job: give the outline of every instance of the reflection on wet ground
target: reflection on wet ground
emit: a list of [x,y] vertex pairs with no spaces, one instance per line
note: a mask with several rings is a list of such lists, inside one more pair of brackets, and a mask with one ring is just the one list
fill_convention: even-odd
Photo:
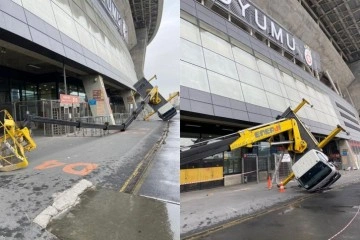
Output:
[[86,193],[81,197],[82,201],[62,218],[54,221],[49,225],[48,230],[50,231],[60,239],[66,240],[79,239],[95,240],[102,239],[124,239],[133,240],[152,239],[163,240],[180,239],[179,229],[180,223],[180,205],[165,203],[156,200],[105,189],[94,190]]

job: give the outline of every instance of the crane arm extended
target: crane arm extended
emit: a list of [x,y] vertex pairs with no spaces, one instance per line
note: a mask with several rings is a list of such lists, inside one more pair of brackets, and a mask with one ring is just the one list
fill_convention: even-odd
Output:
[[[226,136],[195,144],[186,149],[180,153],[181,165],[182,165],[208,157],[221,152],[233,150],[242,147],[252,147],[252,144],[259,141],[264,140],[282,133],[287,133],[290,143],[287,150],[297,153],[303,153],[307,148],[314,149],[318,149],[318,143],[312,135],[301,122],[294,111],[289,108],[280,116],[280,119],[272,122],[249,128]],[[308,103],[304,98],[303,101],[295,108],[296,112],[306,103]]]
[[193,145],[191,149],[181,152],[181,165],[201,159],[225,151],[231,151],[241,147],[252,147],[252,144],[259,141],[264,140],[282,133],[287,132],[290,141],[294,143],[289,145],[289,150],[300,153],[304,151],[307,145],[305,141],[302,140],[298,126],[297,121],[293,119],[281,119],[276,121],[251,128],[240,131],[234,134],[228,136],[222,139],[217,139],[210,141],[205,145]]

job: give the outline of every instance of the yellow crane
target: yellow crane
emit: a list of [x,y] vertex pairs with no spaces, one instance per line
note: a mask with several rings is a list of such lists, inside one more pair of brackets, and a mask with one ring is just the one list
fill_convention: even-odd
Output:
[[27,167],[28,163],[27,159],[25,155],[25,151],[31,151],[36,148],[36,144],[32,138],[29,129],[26,127],[21,128],[17,126],[14,120],[10,114],[7,110],[1,110],[0,113],[1,118],[0,121],[0,130],[2,133],[2,137],[0,134],[0,171],[12,171],[18,169]]
[[[179,91],[173,93],[171,93],[169,97],[166,101],[169,102],[176,97],[179,96]],[[144,119],[145,121],[149,120],[149,119],[152,115],[156,113],[157,112],[153,111],[152,112],[145,116]],[[156,86],[156,90],[157,92],[157,88]],[[155,93],[154,96],[156,96]],[[157,98],[155,97],[154,97],[155,99]]]
[[[27,118],[22,127],[19,127],[14,120],[11,115],[7,110],[0,110],[0,171],[12,171],[18,169],[28,167],[28,161],[25,155],[25,152],[34,150],[36,148],[36,144],[32,138],[29,130],[26,126],[31,122],[38,122],[61,125],[72,126],[79,128],[96,128],[106,130],[117,130],[124,131],[133,122],[143,109],[146,103],[153,108],[155,113],[156,111],[162,120],[167,121],[177,114],[176,109],[162,97],[158,90],[157,86],[153,87],[146,78],[142,78],[133,86],[143,98],[143,100],[140,104],[125,121],[122,125],[110,125],[106,122],[102,124],[92,123],[87,123],[79,121],[72,121],[48,118],[38,116],[28,115]],[[155,75],[151,80],[157,77]]]
[[[296,114],[305,104],[310,104],[304,99],[293,111],[290,107],[280,116],[278,120],[249,128],[235,133],[201,142],[183,148],[180,153],[180,166],[185,165],[225,151],[231,151],[243,147],[253,147],[253,144],[262,141],[270,140],[270,145],[276,145],[272,142],[273,136],[283,135],[287,141],[281,143],[287,145],[287,149],[293,156],[295,163],[292,167],[293,172],[282,182],[284,187],[290,180],[296,178],[300,185],[309,191],[314,191],[328,187],[340,178],[340,174],[332,164],[328,162],[326,155],[321,152],[322,148],[341,131],[346,132],[345,129],[338,125],[322,142],[318,143],[312,134],[303,124]],[[182,169],[180,183],[187,184],[186,176],[188,169]]]

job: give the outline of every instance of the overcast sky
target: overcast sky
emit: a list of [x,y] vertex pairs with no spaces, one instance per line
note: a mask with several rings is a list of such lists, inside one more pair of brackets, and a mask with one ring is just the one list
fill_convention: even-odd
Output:
[[166,100],[171,92],[179,91],[179,85],[180,81],[179,74],[179,63],[180,55],[179,57],[180,27],[180,0],[164,0],[164,4],[162,18],[157,34],[147,48],[144,73],[146,78],[150,79],[153,75],[157,74],[157,80],[151,81],[152,85],[157,85],[161,94]]

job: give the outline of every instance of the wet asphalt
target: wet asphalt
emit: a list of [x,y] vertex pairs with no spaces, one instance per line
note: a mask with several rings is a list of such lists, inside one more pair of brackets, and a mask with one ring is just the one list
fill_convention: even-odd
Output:
[[94,191],[90,191],[81,197],[83,200],[61,219],[53,221],[49,226],[48,230],[60,239],[67,240],[96,240],[101,239],[116,240],[120,239],[137,240],[157,239],[162,240],[169,240],[174,239],[170,224],[168,220],[168,205],[159,201],[131,194],[117,192],[105,189],[101,189]]
[[[167,202],[171,202],[179,204],[180,200],[179,182],[180,166],[180,157],[178,153],[180,142],[179,135],[180,137],[180,122],[179,115],[176,115],[169,123],[169,131],[159,153],[155,155],[151,165],[143,178],[143,182],[140,188],[137,192],[138,195],[154,198]],[[168,168],[171,171],[163,171]]]
[[253,240],[262,239],[290,239],[294,240],[313,239],[347,239],[352,240],[359,239],[359,235],[360,215],[359,211],[360,207],[360,183],[355,183],[342,188],[333,189],[326,192],[315,194],[305,200],[296,202],[265,214],[240,223],[233,226],[198,239],[215,240],[226,239],[230,240],[235,239]]
[[0,239],[55,239],[49,232],[41,230],[32,220],[44,209],[53,202],[53,195],[71,187],[75,183],[84,178],[92,182],[98,187],[117,192],[131,174],[142,159],[158,140],[162,136],[166,123],[162,121],[136,121],[124,132],[115,133],[102,137],[34,137],[38,147],[32,153],[27,153],[29,164],[28,168],[10,172],[0,172]]
[[179,189],[179,155],[173,153],[178,151],[179,143],[179,117],[177,116],[168,123],[168,129],[164,140],[153,156],[150,164],[135,187],[135,191],[131,194],[106,189],[102,187],[97,187],[95,191],[89,191],[82,196],[80,204],[77,205],[68,213],[60,219],[54,221],[48,226],[47,230],[61,239],[66,240],[91,239],[104,239],[115,240],[119,239],[140,240],[150,239],[167,240],[175,240],[180,239],[180,207],[179,202],[180,198]]
[[[180,230],[182,239],[199,239],[211,233],[208,239],[264,239],[280,239],[275,235],[270,235],[281,229],[276,228],[276,225],[294,223],[285,217],[293,210],[285,208],[290,204],[304,200],[319,195],[323,194],[322,202],[330,201],[331,196],[349,195],[348,191],[343,193],[341,189],[351,185],[359,187],[360,181],[360,170],[345,171],[341,170],[341,178],[331,187],[331,191],[327,192],[311,194],[299,187],[296,181],[292,181],[285,187],[285,192],[281,193],[276,187],[269,190],[266,181],[258,183],[250,183],[224,187],[181,193],[181,226]],[[281,221],[275,222],[270,219],[257,227],[257,224],[248,225],[249,229],[245,231],[245,227],[241,228],[242,224],[247,222],[250,219],[260,219],[265,213],[272,212],[281,208],[285,216],[282,224]],[[287,238],[280,237],[283,239],[293,239],[295,235],[290,238],[290,235],[299,231],[293,229],[300,225],[289,225],[293,232],[287,232]],[[300,224],[307,224],[308,219],[304,215],[298,214],[299,218],[296,222]],[[239,231],[233,231],[227,232],[227,229],[232,229],[232,226],[239,226]],[[328,215],[324,214],[311,223],[314,224]],[[329,239],[327,238],[319,238],[306,237],[298,239]],[[340,198],[338,203],[343,204],[342,201],[346,198]],[[285,227],[280,230],[285,233],[288,228]],[[298,211],[301,212],[305,209],[299,208]],[[333,238],[336,239],[344,239],[342,238]],[[319,208],[315,204],[315,208]],[[330,195],[331,192],[335,194]]]

